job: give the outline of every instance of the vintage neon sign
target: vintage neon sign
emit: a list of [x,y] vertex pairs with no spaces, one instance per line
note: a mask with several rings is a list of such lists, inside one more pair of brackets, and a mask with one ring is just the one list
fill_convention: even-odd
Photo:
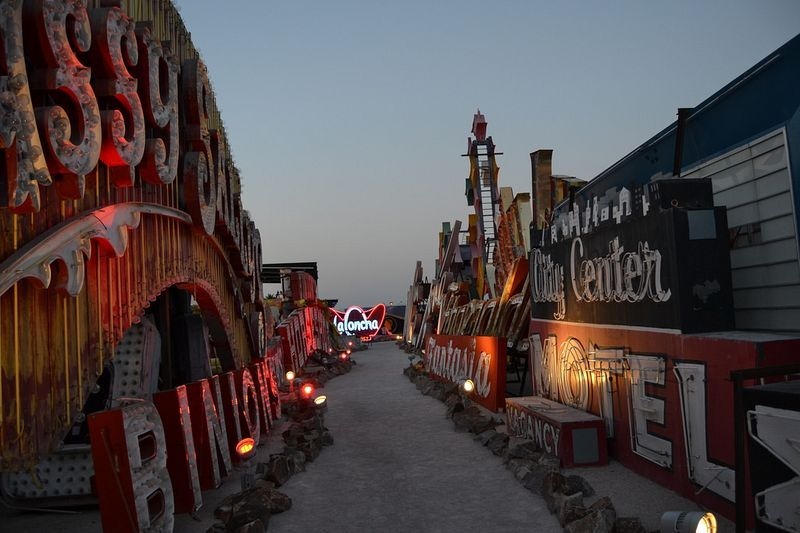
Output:
[[333,313],[333,323],[340,334],[347,335],[354,335],[370,341],[378,333],[383,323],[386,309],[384,304],[380,303],[373,307],[365,310],[357,306],[350,306],[344,313],[335,309],[330,309]]
[[480,336],[469,336],[433,335],[428,338],[424,354],[425,366],[432,378],[444,381],[454,382],[468,378],[474,382],[475,388],[471,398],[488,409],[497,412],[503,405],[506,387],[505,378],[506,349],[505,342],[500,337]]
[[[151,402],[143,400],[124,407],[90,414],[89,423],[101,517],[105,530],[133,532],[158,525],[160,530],[171,531],[174,513],[194,512],[203,505],[201,490],[216,488],[233,470],[233,462],[242,460],[231,453],[242,439],[250,439],[254,446],[258,445],[260,437],[267,434],[274,412],[280,408],[276,379],[268,360],[258,360],[244,368],[211,377],[154,394]],[[129,521],[120,524],[120,516],[127,516]],[[125,509],[136,509],[135,517]]]

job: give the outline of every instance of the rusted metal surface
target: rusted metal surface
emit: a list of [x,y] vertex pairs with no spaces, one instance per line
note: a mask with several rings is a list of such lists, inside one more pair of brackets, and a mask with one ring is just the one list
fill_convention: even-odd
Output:
[[[240,367],[263,351],[263,319],[261,285],[258,281],[261,252],[260,237],[242,204],[239,176],[231,160],[215,101],[205,70],[173,5],[155,0],[120,3],[110,0],[1,0],[0,23],[4,71],[0,79],[0,149],[3,155],[0,190],[0,389],[0,471],[27,468],[54,450],[80,411],[88,395],[126,330],[138,321],[161,293],[176,286],[192,293],[204,313],[219,325],[228,369]],[[187,109],[180,116],[177,101],[183,93]]]

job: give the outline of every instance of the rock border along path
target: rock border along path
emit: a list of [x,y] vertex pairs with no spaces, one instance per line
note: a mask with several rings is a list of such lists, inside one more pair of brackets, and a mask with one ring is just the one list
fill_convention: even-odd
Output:
[[525,531],[561,531],[558,521],[549,513],[543,500],[522,487],[511,472],[504,468],[499,457],[488,456],[481,444],[454,431],[443,403],[420,393],[401,372],[408,364],[407,357],[394,343],[374,343],[369,350],[353,354],[357,364],[350,373],[329,382],[319,391],[328,397],[329,408],[324,422],[334,436],[335,442],[301,475],[293,477],[279,489],[291,497],[295,504],[292,510],[272,517],[269,524],[269,532],[351,532],[370,531],[393,532],[451,532],[474,531],[506,532]]

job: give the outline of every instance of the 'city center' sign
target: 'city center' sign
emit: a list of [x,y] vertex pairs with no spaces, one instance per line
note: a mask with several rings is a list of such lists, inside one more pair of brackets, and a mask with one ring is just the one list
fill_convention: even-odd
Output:
[[[733,322],[726,211],[695,199],[694,209],[655,205],[655,192],[647,191],[632,195],[623,189],[615,206],[582,211],[576,207],[542,232],[539,244],[532,248],[530,256],[530,286],[532,302],[532,318],[577,323],[595,323],[676,329],[686,333],[731,329]],[[675,205],[682,205],[690,192],[700,199],[711,195],[702,193],[711,183],[691,183],[676,196]],[[597,222],[591,223],[595,210],[601,213]],[[609,216],[608,211],[616,213],[617,217]]]
[[339,333],[343,335],[354,335],[362,338],[366,340],[371,340],[379,332],[384,320],[386,309],[384,304],[380,303],[373,307],[366,310],[356,306],[350,306],[344,313],[335,309],[330,309],[333,313],[333,323]]

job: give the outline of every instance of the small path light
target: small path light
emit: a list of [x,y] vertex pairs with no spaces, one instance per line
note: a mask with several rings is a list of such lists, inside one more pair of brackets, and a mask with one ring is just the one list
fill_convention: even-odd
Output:
[[313,401],[317,414],[324,414],[327,410],[327,396],[321,395],[316,397]]
[[310,383],[306,383],[302,385],[301,389],[301,393],[302,397],[307,399],[311,397],[314,391],[314,386]]
[[253,438],[244,438],[237,443],[236,448],[236,452],[243,461],[245,461],[249,459],[255,455],[255,442]]
[[314,415],[314,419],[316,423],[316,429],[321,433],[325,430],[323,422],[324,418],[324,415],[327,410],[327,395],[320,395],[313,399]]
[[660,528],[661,533],[716,533],[717,529],[717,522],[714,514],[700,511],[691,512],[675,511],[670,511],[663,514],[661,518]]
[[241,490],[244,491],[250,488],[254,485],[254,472],[253,466],[250,461],[251,458],[255,456],[256,452],[255,442],[253,438],[248,438],[241,439],[236,445],[235,450],[239,458],[240,458],[243,469],[241,480]]
[[468,394],[472,393],[475,389],[475,384],[470,378],[466,378],[459,381],[460,387],[464,393]]
[[294,371],[290,370],[285,373],[285,378],[288,382],[289,384],[289,394],[292,399],[294,398],[294,382],[296,375]]

